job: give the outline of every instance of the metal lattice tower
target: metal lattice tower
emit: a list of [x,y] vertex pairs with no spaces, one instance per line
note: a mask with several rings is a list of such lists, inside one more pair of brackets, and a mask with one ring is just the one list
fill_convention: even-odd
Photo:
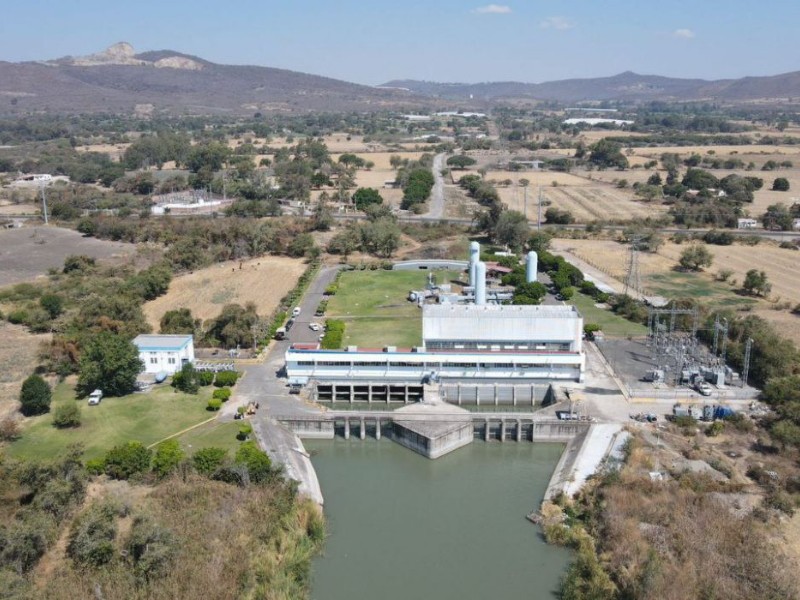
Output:
[[641,281],[639,265],[639,244],[642,240],[641,236],[634,236],[631,240],[631,246],[627,274],[624,287],[624,295],[628,295],[629,289],[633,289],[637,292],[641,292]]
[[749,374],[751,357],[751,351],[753,342],[753,338],[748,338],[745,347],[744,361],[741,386],[746,387]]

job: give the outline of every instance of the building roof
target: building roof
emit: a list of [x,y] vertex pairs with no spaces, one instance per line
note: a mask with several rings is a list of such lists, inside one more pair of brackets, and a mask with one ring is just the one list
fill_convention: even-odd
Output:
[[465,340],[501,342],[541,340],[546,341],[578,341],[582,332],[582,317],[575,307],[566,305],[556,306],[528,305],[472,305],[445,304],[423,306],[423,337],[424,341],[441,340]]
[[193,341],[193,335],[179,335],[163,334],[153,335],[143,334],[136,337],[132,342],[142,351],[167,350],[178,351]]

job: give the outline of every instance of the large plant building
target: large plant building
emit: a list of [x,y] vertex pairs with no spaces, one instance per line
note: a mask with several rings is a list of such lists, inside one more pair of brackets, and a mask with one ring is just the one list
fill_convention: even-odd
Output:
[[296,344],[288,349],[284,357],[289,380],[304,384],[310,381],[361,381],[380,380],[417,383],[433,373],[443,381],[490,381],[583,380],[585,362],[582,344],[583,318],[574,306],[554,306],[467,304],[423,305],[423,347],[400,349],[392,347],[377,349],[348,348],[344,350],[323,350],[311,345]]

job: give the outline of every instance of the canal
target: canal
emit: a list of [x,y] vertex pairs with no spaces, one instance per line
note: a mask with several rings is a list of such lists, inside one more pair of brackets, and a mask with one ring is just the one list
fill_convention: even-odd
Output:
[[312,600],[443,598],[467,600],[490,598],[524,598],[528,600],[552,600],[570,558],[568,551],[545,544],[537,527],[525,520],[525,514],[538,507],[563,446],[558,444],[490,443],[476,442],[442,458],[431,461],[388,440],[336,440],[330,441],[305,441],[324,494],[328,533],[323,554],[315,560],[312,571]]

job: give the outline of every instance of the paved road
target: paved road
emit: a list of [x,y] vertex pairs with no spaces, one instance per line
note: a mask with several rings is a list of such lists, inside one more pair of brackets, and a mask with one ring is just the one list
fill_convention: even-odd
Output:
[[444,189],[444,179],[441,172],[444,167],[444,162],[445,154],[441,153],[436,155],[433,160],[432,171],[434,178],[434,186],[432,190],[429,210],[426,216],[428,219],[439,220],[444,217],[444,208],[445,204]]

